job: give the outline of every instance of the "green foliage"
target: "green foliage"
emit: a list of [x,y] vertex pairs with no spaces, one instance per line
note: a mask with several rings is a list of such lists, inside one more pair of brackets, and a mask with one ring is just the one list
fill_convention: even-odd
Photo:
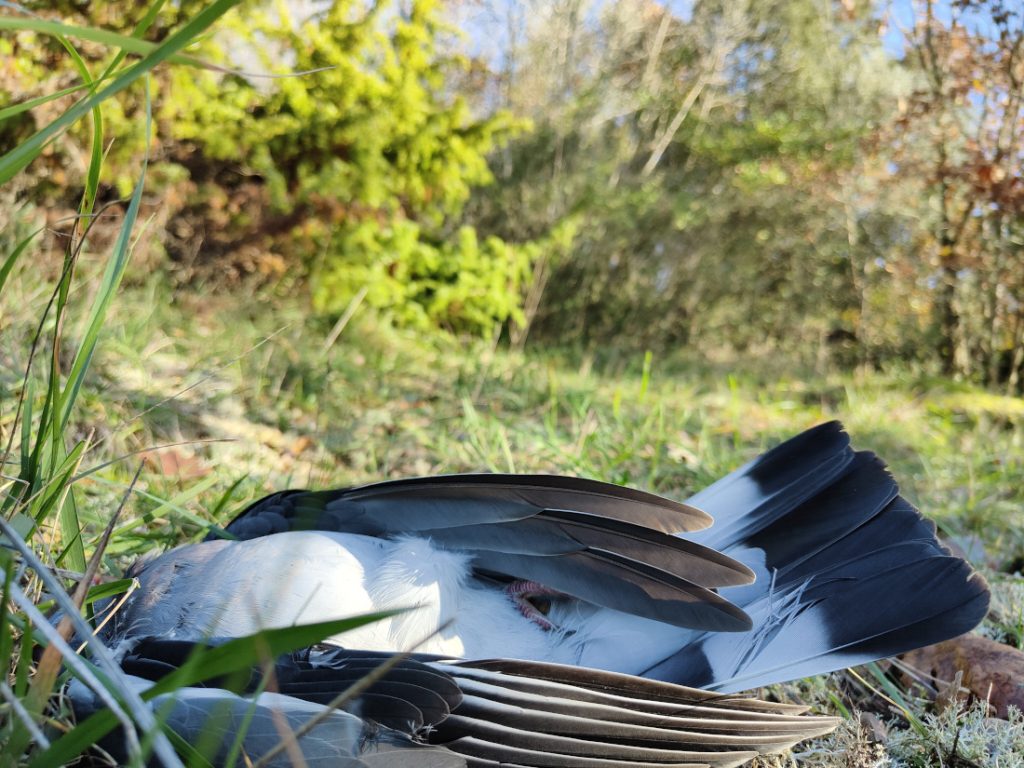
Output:
[[[904,33],[894,36],[872,4],[814,0],[747,2],[701,0],[686,9],[637,0],[583,7],[577,0],[553,0],[524,14],[521,4],[499,5],[466,25],[468,41],[457,37],[453,20],[468,9],[436,0],[338,0],[308,6],[277,0],[245,0],[211,33],[166,60],[189,65],[153,69],[157,129],[149,189],[164,203],[151,240],[181,281],[228,283],[241,274],[308,288],[317,311],[335,315],[361,296],[397,323],[482,334],[503,321],[513,342],[555,343],[601,347],[611,342],[641,349],[686,345],[707,354],[767,347],[845,366],[940,358],[946,370],[1014,392],[1024,389],[1024,272],[1014,255],[1021,242],[1020,76],[1014,69],[1024,30],[1007,0],[955,0],[937,17],[928,2],[908,11]],[[0,143],[14,145],[34,134],[49,107],[81,96],[90,82],[119,91],[104,109],[105,134],[119,139],[101,146],[88,120],[30,141],[12,170],[46,148],[19,194],[39,205],[64,205],[80,183],[103,204],[134,189],[143,95],[120,64],[151,52],[209,4],[194,0],[125,9],[117,2],[37,4],[46,19],[2,16],[0,94],[14,103],[0,110]],[[82,178],[80,157],[106,151],[106,184]],[[579,233],[568,254],[543,244],[571,221]],[[277,73],[273,80],[238,69]],[[476,230],[476,246],[458,232]],[[74,56],[63,45],[84,40]]]
[[[533,339],[601,346],[612,343],[637,350],[691,345],[709,353],[774,344],[792,350],[817,347],[835,330],[859,338],[865,335],[861,309],[872,287],[862,273],[874,252],[865,232],[886,227],[889,216],[872,205],[873,188],[858,149],[874,124],[888,114],[902,83],[896,63],[884,55],[870,14],[853,14],[841,21],[822,12],[821,2],[697,3],[687,20],[662,10],[641,13],[638,3],[619,4],[585,20],[573,16],[570,3],[556,4],[514,58],[527,60],[507,73],[512,106],[534,116],[538,132],[517,139],[500,159],[505,171],[494,190],[471,207],[472,220],[482,229],[508,238],[542,232],[568,215],[583,221],[572,255],[555,266],[541,302]],[[518,91],[515,78],[532,79]],[[565,56],[552,68],[552,56]]]
[[368,304],[383,311],[400,325],[423,329],[437,327],[479,335],[489,335],[495,327],[510,322],[521,327],[526,321],[521,305],[522,290],[529,280],[532,266],[542,256],[566,250],[573,237],[571,227],[560,227],[545,238],[513,246],[493,235],[480,242],[474,229],[463,225],[453,237],[436,244],[426,241],[419,224],[398,218],[385,227],[369,220],[331,233],[330,248],[313,280],[315,307],[326,313],[340,313],[362,291]]
[[210,75],[191,85],[184,77],[175,82],[173,138],[196,142],[212,160],[242,160],[270,185],[272,202],[284,210],[328,199],[347,209],[341,216],[356,219],[401,213],[436,224],[463,204],[472,186],[491,180],[484,155],[511,125],[504,115],[484,121],[473,120],[462,96],[447,97],[444,92],[445,75],[460,62],[438,52],[436,40],[444,32],[434,0],[417,0],[406,17],[383,2],[370,6],[351,0],[338,0],[309,21],[294,19],[285,3],[257,7],[235,16],[223,36],[259,56],[265,69],[309,73],[277,80],[265,88],[252,87],[243,79]]
[[[160,44],[152,47],[139,61],[118,71],[114,71],[121,60],[120,54],[114,56],[97,84],[77,50],[62,35],[62,29],[53,30],[46,22],[31,20],[16,25],[12,20],[4,19],[6,28],[21,28],[52,33],[70,55],[73,67],[90,89],[86,96],[0,157],[0,183],[8,181],[32,162],[54,138],[92,112],[94,137],[102,136],[98,106],[126,89],[163,62],[171,58],[235,4],[239,0],[215,0]],[[87,174],[98,173],[102,145],[93,141],[92,161],[89,165]],[[90,177],[85,186],[90,211],[94,201],[95,179]],[[145,18],[138,29],[141,34],[149,26]],[[103,82],[109,74],[110,82]],[[145,99],[148,107],[148,91]]]
[[[487,332],[494,323],[521,318],[522,289],[535,247],[511,248],[491,236],[478,241],[464,226],[452,244],[443,243],[473,188],[492,181],[485,155],[525,125],[503,112],[481,119],[472,114],[464,97],[446,88],[452,73],[468,64],[440,45],[449,34],[436,0],[419,0],[401,9],[384,0],[371,6],[353,0],[337,0],[308,18],[296,18],[287,2],[249,2],[226,18],[218,31],[190,49],[189,68],[174,67],[161,74],[155,108],[161,152],[151,174],[156,188],[174,209],[163,214],[214,232],[202,244],[207,262],[229,261],[240,243],[255,243],[264,260],[282,259],[293,272],[310,272],[315,307],[328,313],[344,307],[353,294],[338,288],[362,284],[367,276],[386,274],[392,278],[371,292],[371,304],[387,307],[396,321],[421,325],[437,322],[459,331]],[[104,116],[112,133],[123,137],[108,155],[109,174],[119,195],[131,191],[131,161],[142,148],[130,130],[139,113],[139,92],[128,92],[109,105]],[[82,36],[134,50],[147,51],[152,43],[87,29]],[[154,27],[162,31],[183,9],[155,7]],[[230,70],[239,63],[281,76],[268,81]],[[90,19],[107,19],[108,3],[95,3],[85,10]],[[166,238],[172,256],[193,246]],[[420,285],[400,289],[394,277],[407,275]],[[31,60],[31,50],[17,37],[19,57]]]
[[[314,307],[327,313],[340,312],[364,285],[370,305],[387,309],[397,322],[420,327],[435,324],[459,331],[487,332],[494,324],[521,318],[521,287],[530,268],[530,248],[516,249],[491,236],[481,245],[472,229],[463,227],[451,242],[438,242],[437,229],[466,202],[472,186],[491,181],[484,154],[513,126],[503,114],[482,122],[472,120],[463,97],[442,97],[446,71],[457,63],[437,52],[436,39],[443,31],[434,2],[416,2],[407,18],[378,5],[367,11],[362,3],[338,1],[317,22],[295,23],[282,3],[245,21],[245,40],[263,39],[269,48],[294,51],[297,70],[322,70],[302,77],[282,80],[278,89],[260,104],[256,119],[234,121],[227,132],[222,114],[204,115],[199,134],[217,141],[208,147],[212,157],[245,156],[266,181],[273,205],[288,211],[307,209],[318,212],[302,227],[302,235],[312,246]],[[316,219],[327,212],[327,223]]]
[[538,232],[570,213],[586,220],[575,251],[548,279],[531,341],[599,347],[612,343],[637,350],[684,345],[707,354],[769,347],[825,364],[878,366],[904,359],[941,360],[946,371],[1014,393],[1024,392],[1024,270],[1015,256],[1022,241],[1021,132],[1016,129],[1024,112],[1017,53],[1024,44],[1024,17],[1007,0],[953,0],[943,12],[931,1],[909,8],[898,36],[871,4],[813,0],[746,2],[698,1],[685,11],[628,0],[582,15],[575,0],[560,0],[538,9],[539,23],[508,10],[495,24],[494,34],[508,40],[493,81],[509,107],[535,117],[539,131],[518,139],[495,162],[502,170],[496,189],[471,207],[474,222],[486,233]]

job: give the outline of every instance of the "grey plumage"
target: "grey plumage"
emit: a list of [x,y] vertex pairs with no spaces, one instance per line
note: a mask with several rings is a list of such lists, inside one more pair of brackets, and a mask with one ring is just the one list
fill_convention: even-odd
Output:
[[[379,726],[355,714],[339,710],[332,711],[325,717],[322,705],[278,693],[266,692],[253,696],[243,696],[223,689],[192,687],[155,697],[150,704],[167,726],[196,749],[213,765],[223,765],[235,747],[236,738],[241,734],[240,753],[250,758],[266,755],[277,746],[288,731],[295,732],[316,716],[324,718],[296,741],[303,762],[310,768],[463,768],[465,761],[449,750],[421,744],[400,733]],[[75,680],[67,691],[80,719],[102,709],[93,692]],[[289,750],[283,750],[267,763],[268,768],[294,768],[296,762]],[[116,735],[102,744],[116,757],[125,758]],[[142,691],[150,684],[147,679],[129,678]]]

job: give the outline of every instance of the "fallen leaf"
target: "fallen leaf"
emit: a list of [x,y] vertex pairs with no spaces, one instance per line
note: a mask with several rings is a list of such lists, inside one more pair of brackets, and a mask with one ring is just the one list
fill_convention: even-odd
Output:
[[879,744],[886,744],[888,741],[888,729],[885,723],[877,715],[867,712],[862,712],[860,716],[860,722],[868,737],[871,742]]
[[964,635],[957,638],[907,653],[901,656],[903,663],[933,683],[942,697],[957,697],[959,693],[950,686],[960,676],[962,687],[974,697],[988,702],[997,717],[1006,719],[1010,705],[1024,709],[1024,652],[1012,647],[978,635]]
[[298,456],[300,455],[309,448],[313,446],[313,440],[307,436],[300,436],[292,441],[289,447],[289,452],[294,456]]
[[200,478],[210,474],[211,468],[197,457],[186,453],[176,448],[166,448],[145,452],[142,458],[157,472],[166,476],[173,476],[187,480]]

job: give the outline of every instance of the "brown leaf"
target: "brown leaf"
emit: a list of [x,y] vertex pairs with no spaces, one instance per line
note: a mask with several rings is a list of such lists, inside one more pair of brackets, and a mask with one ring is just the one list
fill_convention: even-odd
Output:
[[143,454],[144,460],[156,471],[165,476],[175,476],[181,479],[196,479],[208,475],[211,471],[210,467],[197,457],[186,453],[176,448],[170,447],[147,452]]
[[307,436],[299,436],[291,442],[288,451],[294,456],[298,456],[314,445],[313,440]]
[[862,712],[860,716],[860,723],[868,738],[871,742],[879,744],[886,744],[888,741],[888,729],[885,723],[875,714],[868,712]]
[[976,635],[964,635],[957,638],[902,655],[903,663],[930,680],[939,692],[939,698],[959,697],[958,686],[951,685],[960,675],[962,687],[974,697],[988,701],[994,712],[999,718],[1006,718],[1008,709],[1011,705],[1024,709],[1024,652],[1007,645]]

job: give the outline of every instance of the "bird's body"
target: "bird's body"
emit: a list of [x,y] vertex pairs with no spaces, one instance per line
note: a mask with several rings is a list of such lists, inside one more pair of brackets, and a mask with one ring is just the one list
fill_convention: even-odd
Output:
[[[352,648],[380,651],[418,650],[423,653],[470,659],[513,657],[638,674],[664,657],[665,647],[679,647],[693,631],[556,596],[549,597],[551,629],[525,617],[507,587],[474,577],[470,556],[436,547],[429,539],[407,536],[389,539],[327,531],[290,531],[243,541],[210,541],[193,546],[186,562],[175,551],[139,564],[141,590],[129,613],[117,619],[128,637],[148,636],[192,640],[246,635],[264,629],[323,622],[355,615],[398,609],[411,609],[329,639]],[[174,595],[188,596],[187,604],[167,598]]]
[[[405,650],[425,640],[418,650],[458,658],[483,658],[500,656],[501,633],[513,633],[505,638],[530,650],[530,657],[553,662],[550,633],[523,619],[512,602],[501,591],[474,584],[466,555],[435,549],[427,540],[408,537],[393,540],[323,531],[292,531],[246,541],[216,541],[197,544],[193,551],[198,557],[186,567],[164,568],[159,559],[144,567],[141,596],[153,600],[133,632],[186,640],[247,634],[263,629],[313,623],[392,609],[411,609],[332,639],[354,648],[383,651]],[[197,607],[184,615],[160,608],[167,593],[194,595]]]
[[[906,501],[878,458],[854,451],[841,427],[833,422],[808,431],[744,466],[683,504],[638,491],[588,480],[547,476],[463,475],[394,481],[338,491],[285,491],[256,502],[227,526],[226,535],[142,561],[131,569],[141,585],[104,630],[101,638],[129,654],[147,639],[200,641],[396,608],[409,611],[332,639],[348,648],[382,652],[413,650],[452,659],[511,659],[587,667],[728,693],[878,659],[970,631],[986,613],[989,593],[983,580],[937,541],[934,528]],[[443,743],[469,758],[469,765],[573,766],[733,764],[730,759],[682,757],[696,736],[623,737],[621,750],[564,739],[563,725],[530,718],[531,729],[496,735],[491,704],[481,710],[472,694],[453,711]],[[576,702],[581,687],[625,687],[644,700],[689,701],[697,692],[650,682],[611,682],[600,673],[504,661],[532,682],[527,710],[547,711],[546,684],[557,680]],[[150,653],[164,665],[166,649],[158,643]],[[784,729],[794,741],[808,731]],[[706,754],[715,740],[700,738]],[[630,720],[616,709],[613,722]]]

